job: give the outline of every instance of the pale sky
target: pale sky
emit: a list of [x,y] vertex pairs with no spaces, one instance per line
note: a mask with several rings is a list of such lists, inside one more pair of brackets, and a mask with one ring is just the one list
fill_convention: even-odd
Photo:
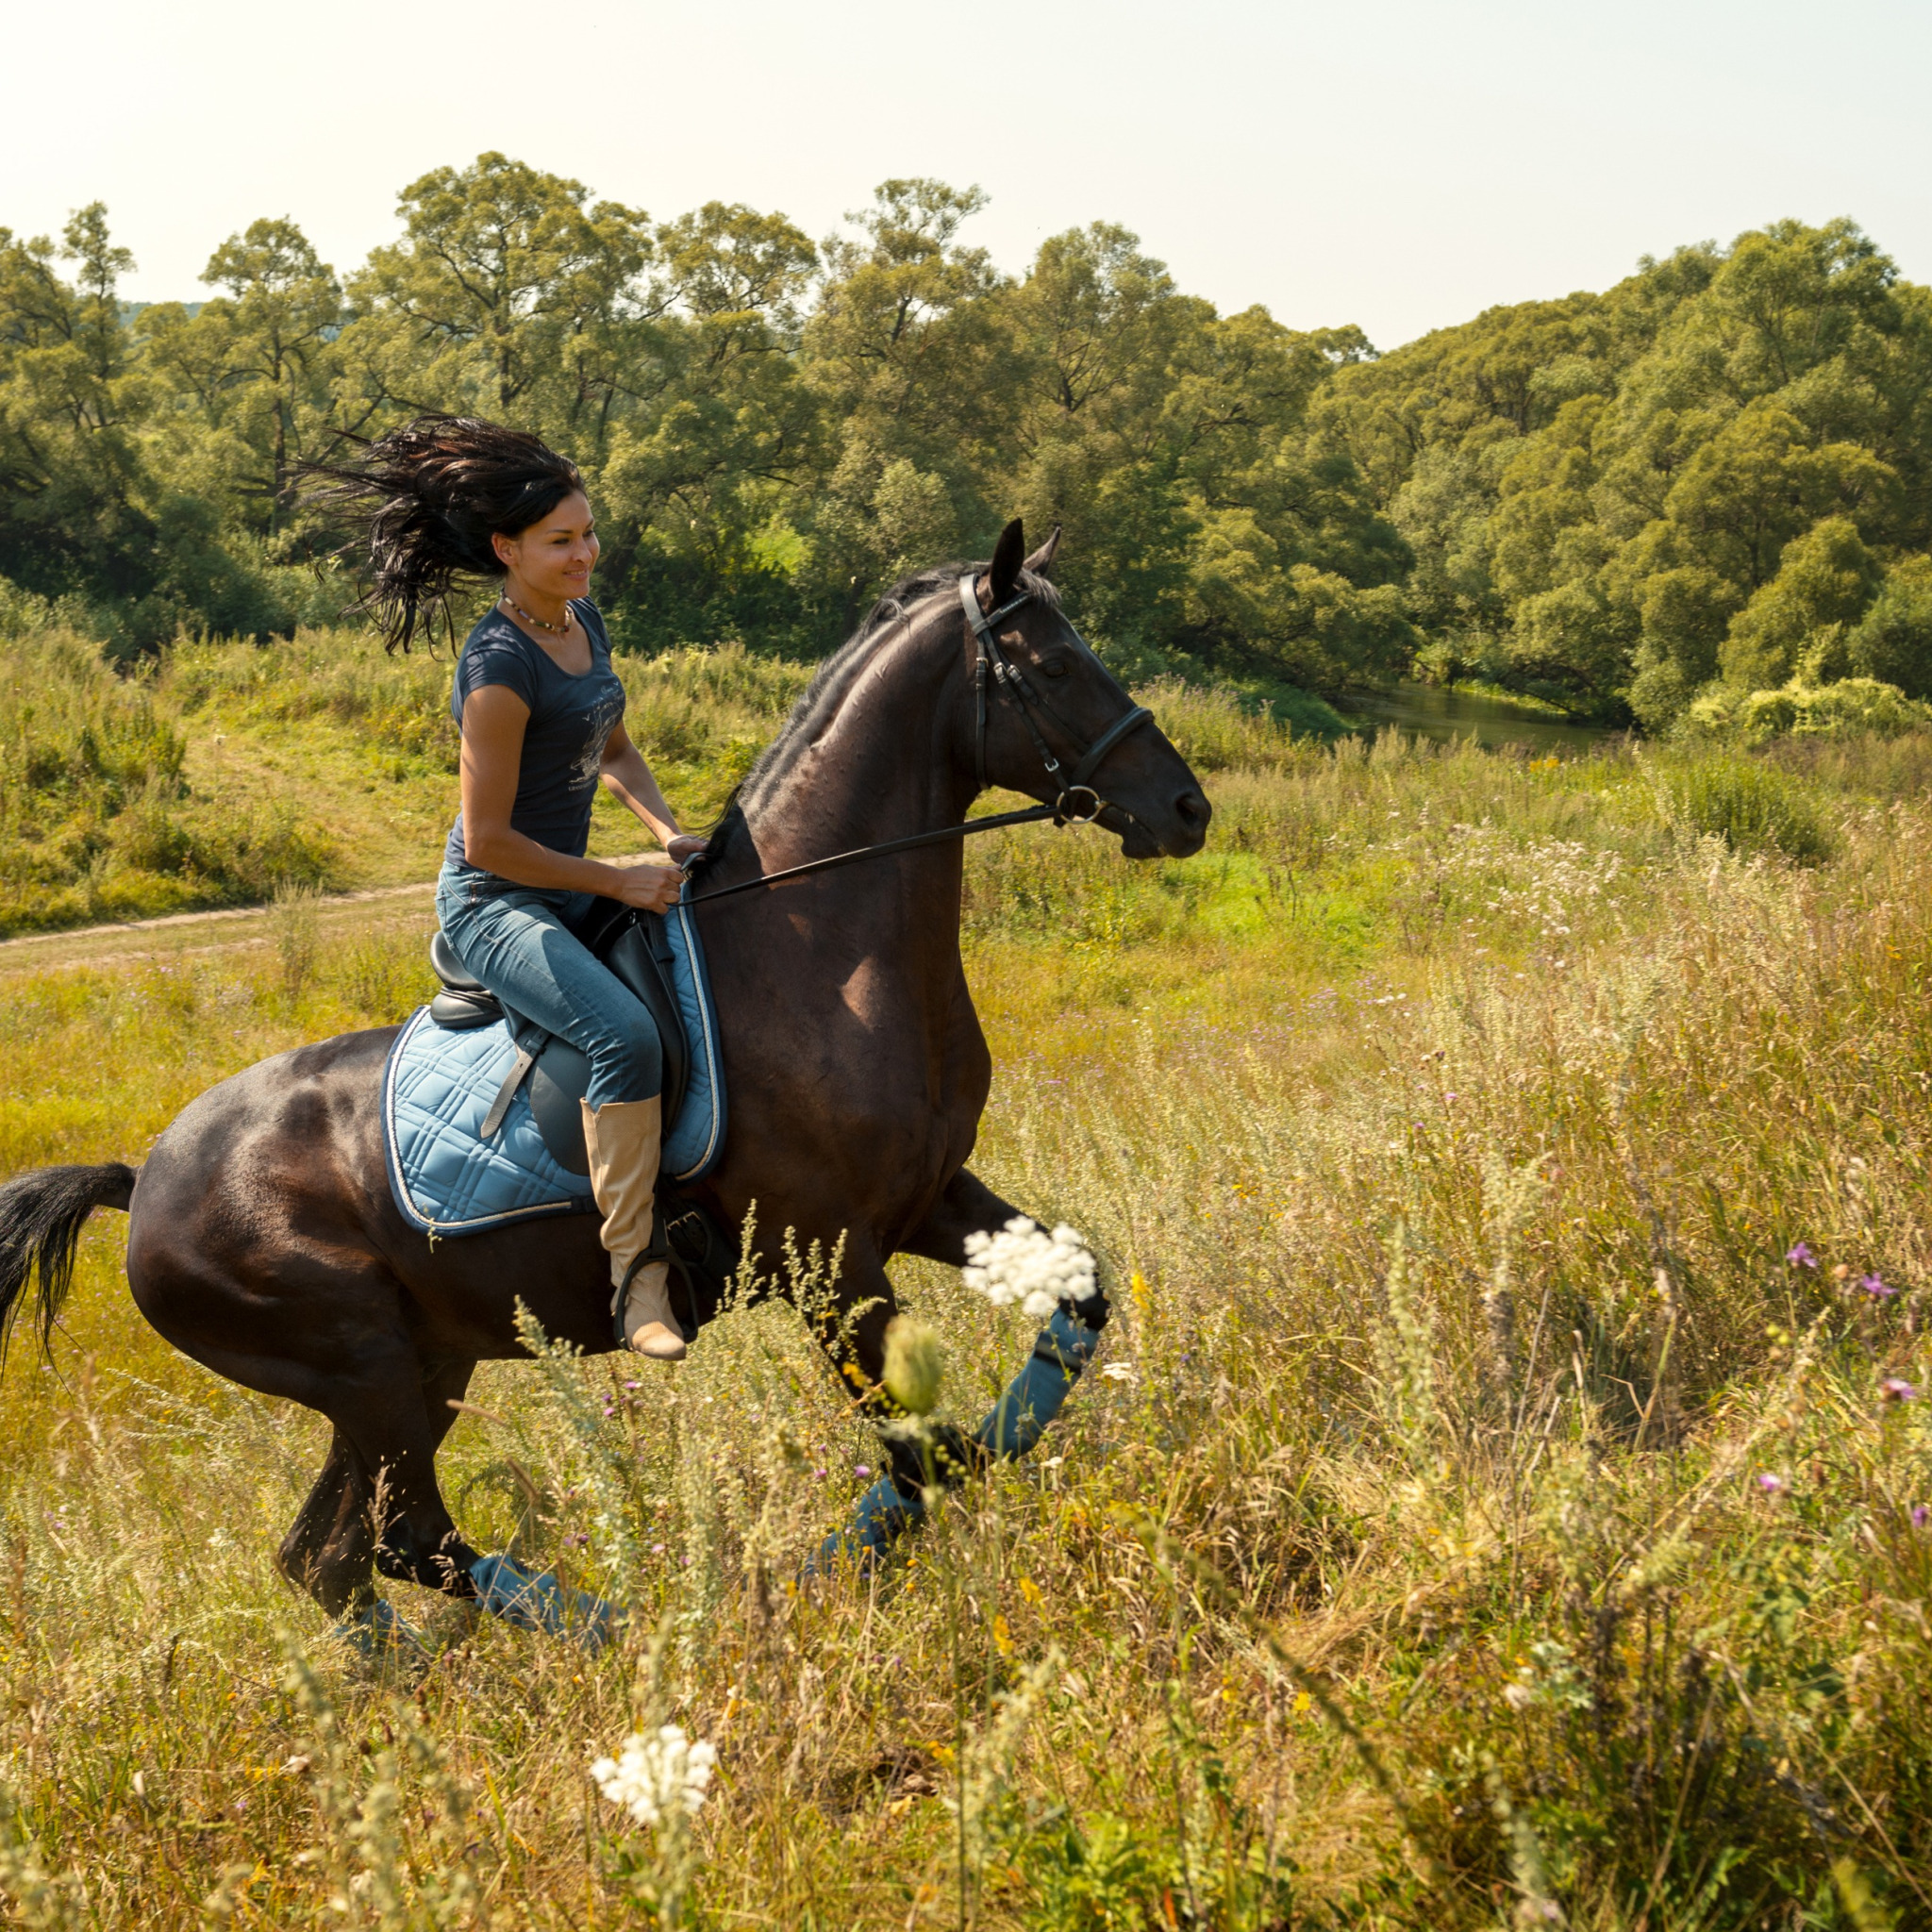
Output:
[[140,267],[123,291],[133,299],[195,299],[212,248],[257,215],[291,215],[342,272],[396,233],[395,192],[425,169],[496,148],[664,218],[713,198],[781,210],[819,239],[889,175],[929,175],[987,189],[992,203],[969,232],[1017,272],[1043,236],[1099,218],[1125,224],[1193,291],[1230,311],[1258,301],[1295,327],[1357,322],[1382,348],[1497,304],[1607,286],[1651,253],[1785,217],[1855,216],[1916,280],[1932,280],[1932,6],[1910,0],[1626,0],[1607,7],[1523,0],[1386,0],[1378,6],[1221,0],[1155,7],[1144,0],[983,0],[969,8],[867,0],[747,0],[704,7],[591,0],[570,7],[403,0],[93,0],[74,8],[15,0],[0,26],[0,224],[22,235],[57,231],[74,208],[100,198]]

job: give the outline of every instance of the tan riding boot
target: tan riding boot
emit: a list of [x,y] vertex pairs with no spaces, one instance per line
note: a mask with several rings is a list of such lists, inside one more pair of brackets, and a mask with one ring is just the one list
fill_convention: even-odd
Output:
[[688,1350],[672,1314],[668,1290],[668,1264],[661,1260],[632,1267],[651,1244],[655,1189],[659,1165],[661,1115],[659,1097],[633,1103],[609,1103],[594,1110],[587,1101],[581,1103],[593,1194],[604,1218],[600,1238],[610,1257],[614,1314],[619,1294],[624,1296],[621,1332],[631,1349],[650,1358],[670,1361],[684,1358]]

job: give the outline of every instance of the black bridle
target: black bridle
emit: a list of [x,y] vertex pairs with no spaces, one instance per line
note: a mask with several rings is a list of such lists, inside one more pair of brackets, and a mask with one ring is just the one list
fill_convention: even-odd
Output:
[[[1072,774],[1066,773],[1051,751],[1034,715],[1037,710],[1051,720],[1070,742],[1078,743],[1077,734],[1032,687],[1006,655],[995,634],[998,625],[1031,600],[1034,592],[1023,590],[990,614],[981,612],[974,573],[959,578],[958,597],[975,641],[975,779],[980,791],[988,788],[986,751],[990,683],[1018,702],[1022,718],[1051,781],[1061,789],[1049,814],[1058,823],[1091,823],[1107,805],[1088,783],[1104,758],[1129,734],[1153,717],[1147,708],[1134,705],[1080,754]],[[1084,793],[1091,804],[1086,810],[1074,810],[1069,802],[1074,792]]]
[[[960,577],[958,593],[975,645],[974,678],[975,696],[974,766],[977,790],[984,792],[989,783],[986,764],[990,687],[1015,703],[1050,781],[1058,788],[1055,803],[986,817],[833,855],[708,891],[690,893],[685,903],[699,903],[778,884],[869,858],[891,855],[1012,825],[1051,820],[1057,824],[1091,824],[1109,805],[1090,783],[1104,758],[1141,725],[1153,721],[1145,707],[1133,706],[1079,753],[1071,773],[1056,758],[1035,714],[1044,714],[1071,744],[1079,744],[1078,735],[1033,688],[1003,650],[995,627],[1032,600],[1036,592],[1024,589],[989,614],[980,609],[974,572]],[[1081,808],[1076,793],[1088,802]]]

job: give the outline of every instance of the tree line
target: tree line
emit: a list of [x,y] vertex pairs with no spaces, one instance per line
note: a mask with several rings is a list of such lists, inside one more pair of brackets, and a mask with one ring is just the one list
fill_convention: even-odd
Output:
[[1067,526],[1063,575],[1085,630],[1128,677],[1165,672],[1332,692],[1406,674],[1489,681],[1589,715],[1667,725],[1703,688],[1868,676],[1932,693],[1932,303],[1851,224],[1785,225],[1678,251],[1605,292],[1499,308],[1380,357],[1357,328],[1292,331],[1257,306],[1229,316],[1182,291],[1128,230],[1101,222],[1048,239],[1022,275],[1003,275],[966,232],[984,197],[928,179],[888,180],[840,234],[816,243],[781,215],[717,202],[665,222],[494,153],[405,188],[399,239],[340,275],[289,219],[261,219],[214,251],[199,304],[124,305],[117,288],[132,265],[97,204],[76,213],[59,240],[0,237],[0,623],[62,620],[126,657],[189,630],[268,637],[334,617],[353,593],[297,491],[298,464],[426,409],[485,414],[538,432],[587,471],[606,543],[597,589],[620,645],[641,651],[724,639],[807,657],[833,646],[896,575],[946,557],[984,553],[1008,516]]

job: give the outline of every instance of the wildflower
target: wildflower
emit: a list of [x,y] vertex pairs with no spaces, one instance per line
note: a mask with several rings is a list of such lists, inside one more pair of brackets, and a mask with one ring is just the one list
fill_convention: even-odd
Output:
[[1786,1259],[1789,1265],[1815,1269],[1819,1265],[1817,1257],[1807,1242],[1799,1240],[1787,1253]]
[[1786,1484],[1783,1478],[1774,1474],[1766,1472],[1759,1474],[1757,1479],[1757,1488],[1768,1497],[1775,1497],[1785,1491]]
[[861,1479],[870,1477],[873,1474],[872,1468],[868,1464],[860,1463],[856,1466],[855,1474]]
[[998,1307],[1018,1302],[1028,1318],[1045,1320],[1059,1302],[1080,1301],[1093,1294],[1097,1279],[1096,1262],[1078,1234],[1068,1225],[1060,1224],[1049,1234],[1028,1217],[1016,1215],[999,1234],[972,1233],[966,1239],[967,1264],[962,1273],[967,1284]]
[[883,1381],[888,1393],[909,1414],[923,1416],[930,1413],[939,1402],[945,1360],[938,1334],[924,1324],[901,1314],[893,1319],[887,1330]]
[[1535,1700],[1535,1691],[1529,1684],[1522,1682],[1512,1682],[1505,1687],[1502,1695],[1511,1708],[1520,1711],[1529,1707]]
[[1134,1371],[1128,1364],[1118,1362],[1113,1362],[1104,1365],[1100,1373],[1104,1378],[1120,1382],[1130,1382],[1134,1377]]
[[1914,1507],[1911,1512],[1911,1522],[1916,1528],[1923,1529],[1932,1525],[1932,1506],[1921,1504]]
[[694,1815],[703,1804],[716,1761],[715,1748],[706,1740],[690,1740],[680,1724],[666,1724],[652,1738],[634,1734],[624,1742],[617,1758],[597,1758],[589,1770],[604,1797],[627,1808],[639,1824],[655,1826],[679,1810]]
[[1915,1386],[1902,1379],[1893,1377],[1885,1379],[1880,1385],[1881,1400],[1887,1403],[1897,1403],[1915,1399],[1918,1393]]
[[1875,1301],[1890,1298],[1898,1291],[1885,1283],[1876,1273],[1868,1273],[1860,1277],[1858,1284],[1867,1296]]

